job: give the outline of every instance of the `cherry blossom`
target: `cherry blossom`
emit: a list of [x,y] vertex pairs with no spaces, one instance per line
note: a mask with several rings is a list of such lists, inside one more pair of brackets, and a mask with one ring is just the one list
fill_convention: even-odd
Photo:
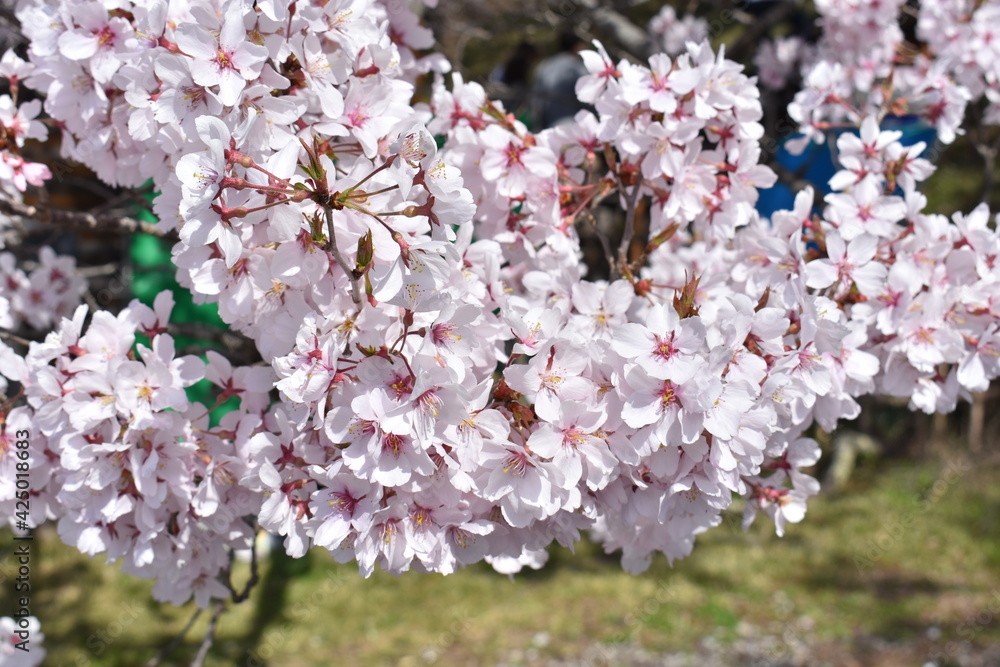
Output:
[[194,82],[202,86],[218,86],[219,101],[226,106],[232,106],[236,104],[248,80],[253,80],[259,75],[267,54],[264,47],[248,41],[244,21],[243,3],[237,0],[229,0],[222,8],[223,21],[217,39],[204,27],[195,23],[184,23],[178,27],[175,37],[176,44],[182,52],[191,57],[191,71]]
[[[320,547],[367,576],[376,568],[443,572],[484,559],[504,574],[543,565],[552,540],[571,545],[585,531],[640,572],[657,552],[680,559],[741,495],[747,524],[763,512],[780,535],[802,519],[819,483],[809,474],[820,454],[811,432],[857,416],[866,393],[904,397],[915,410],[946,411],[1000,375],[997,293],[1000,238],[985,206],[949,217],[929,213],[918,189],[934,172],[923,145],[906,146],[884,120],[891,110],[913,112],[950,142],[972,102],[998,117],[991,2],[964,12],[921,6],[918,27],[929,51],[898,58],[900,2],[816,2],[824,34],[814,48],[784,39],[757,62],[770,85],[802,78],[788,111],[803,133],[789,149],[829,139],[839,167],[818,210],[811,187],[798,192],[792,209],[761,218],[757,194],[778,180],[763,160],[764,111],[756,81],[699,37],[705,26],[664,9],[650,27],[667,52],[617,63],[599,41],[581,54],[588,71],[576,88],[585,109],[568,125],[532,133],[474,82],[467,82],[438,55],[420,55],[433,39],[406,4],[376,1],[212,4],[24,0],[17,10],[29,43],[27,62],[6,54],[0,65],[12,93],[0,97],[4,146],[0,185],[13,200],[48,173],[20,155],[25,142],[45,137],[38,102],[17,103],[16,88],[33,87],[62,134],[64,156],[86,163],[109,185],[153,183],[161,229],[176,231],[176,278],[197,302],[216,303],[227,326],[246,339],[258,362],[242,366],[213,350],[203,360],[176,352],[169,294],[113,312],[78,305],[87,287],[71,259],[44,248],[31,266],[0,252],[0,325],[41,332],[30,346],[0,343],[0,389],[13,398],[0,408],[0,467],[10,467],[8,430],[28,421],[40,432],[28,454],[48,480],[33,499],[33,521],[56,521],[61,539],[86,553],[121,561],[123,571],[153,580],[156,599],[203,606],[233,595],[227,578],[232,551],[248,549],[258,528],[279,536],[292,557]],[[618,250],[604,237],[609,278],[597,278],[581,260],[583,229],[591,230],[599,202],[617,208],[625,238]],[[217,403],[236,407],[224,415],[189,399],[185,389],[205,378]],[[418,76],[434,72],[429,101],[415,102]]]
[[[35,667],[43,662],[47,653],[46,649],[40,645],[46,637],[40,630],[41,625],[38,619],[33,616],[15,618],[5,617],[0,618],[0,665],[7,667]],[[23,641],[23,637],[27,637],[28,641],[20,647],[17,645]],[[22,631],[26,635],[18,635]]]

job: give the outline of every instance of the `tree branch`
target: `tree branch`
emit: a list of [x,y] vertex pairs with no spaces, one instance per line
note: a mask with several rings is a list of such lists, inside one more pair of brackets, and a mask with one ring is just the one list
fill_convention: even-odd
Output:
[[162,659],[171,653],[183,640],[201,614],[203,610],[198,608],[183,630],[177,635],[147,663],[145,667],[158,667]]
[[169,322],[168,327],[168,333],[174,337],[183,336],[195,339],[199,342],[191,346],[179,348],[177,354],[201,354],[206,349],[204,343],[209,342],[220,345],[225,349],[227,357],[231,363],[241,365],[249,365],[261,359],[255,343],[245,335],[231,329],[224,329],[208,323],[192,322]]
[[85,212],[72,211],[61,209],[41,208],[0,197],[0,212],[12,215],[31,219],[41,224],[68,230],[81,230],[102,231],[121,234],[129,234],[141,232],[176,242],[178,238],[176,231],[165,231],[156,225],[125,216],[105,215],[95,215]]
[[726,48],[726,57],[731,60],[739,62],[749,56],[752,51],[758,47],[760,42],[770,30],[792,17],[799,8],[798,2],[788,1],[776,5],[761,17],[755,19],[750,25],[740,36],[732,46]]
[[327,250],[329,250],[338,264],[350,281],[352,299],[354,303],[360,306],[362,302],[361,283],[361,278],[354,273],[341,253],[336,243],[335,230],[332,215],[332,208],[328,205],[324,205],[325,219],[327,228],[328,236]]
[[218,620],[225,608],[225,601],[219,600],[216,605],[209,623],[204,639],[194,660],[191,664],[191,667],[201,667],[213,643]]
[[627,17],[599,0],[577,0],[578,6],[583,9],[597,30],[608,36],[634,58],[644,59],[653,53],[653,44],[645,30],[638,26]]
[[619,275],[624,274],[626,267],[629,267],[628,252],[632,239],[634,235],[636,218],[637,204],[639,192],[643,184],[642,178],[638,177],[633,189],[626,196],[627,205],[625,226],[618,251],[618,266],[615,272]]
[[230,551],[230,556],[225,573],[225,579],[224,583],[231,593],[231,598],[234,603],[241,603],[247,599],[252,589],[259,582],[258,560],[256,549],[256,541],[254,538],[251,542],[250,550],[251,554],[250,568],[251,566],[251,574],[242,591],[237,592],[232,583],[232,565],[234,556],[232,551]]

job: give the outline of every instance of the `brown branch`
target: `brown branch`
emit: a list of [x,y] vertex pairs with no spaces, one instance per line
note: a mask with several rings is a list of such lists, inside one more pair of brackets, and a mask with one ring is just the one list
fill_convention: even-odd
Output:
[[585,211],[591,223],[592,227],[602,246],[606,258],[609,264],[609,267],[613,267],[615,259],[611,249],[608,237],[600,227],[596,216],[592,210]]
[[23,337],[17,335],[13,333],[1,330],[0,331],[0,340],[8,340],[17,344],[25,346],[29,346],[32,341]]
[[175,242],[178,238],[176,231],[166,231],[154,224],[123,216],[105,215],[94,215],[90,213],[49,208],[44,208],[0,198],[0,212],[7,214],[31,219],[41,224],[69,230],[83,230],[102,231],[121,234],[145,233]]
[[633,189],[626,196],[626,219],[623,234],[618,251],[618,263],[613,272],[613,276],[617,277],[624,274],[629,267],[628,256],[628,250],[634,235],[636,219],[637,204],[639,192],[643,184],[642,178],[638,177]]
[[798,2],[786,1],[776,5],[762,17],[755,19],[751,25],[744,31],[731,47],[726,48],[726,57],[730,60],[739,62],[749,56],[751,52],[757,48],[761,40],[773,28],[792,17],[799,8]]
[[341,253],[338,246],[337,246],[331,206],[327,204],[323,206],[324,210],[328,236],[328,240],[326,248],[333,256],[335,260],[350,281],[352,301],[359,306],[362,304],[362,294],[361,277],[355,274]]
[[997,142],[987,142],[985,135],[985,128],[980,127],[979,137],[974,140],[973,144],[977,152],[983,160],[983,182],[981,198],[983,202],[990,203],[994,186],[995,176],[996,161],[998,153],[998,147]]
[[178,647],[199,617],[203,610],[198,608],[183,630],[178,634],[165,646],[151,660],[147,662],[145,667],[157,667],[163,659]]
[[258,559],[256,551],[256,540],[252,538],[250,547],[251,557],[251,574],[242,591],[237,591],[232,583],[232,565],[234,557],[233,552],[230,550],[230,557],[225,572],[225,579],[224,583],[230,592],[233,603],[241,603],[247,599],[252,589],[259,581],[259,576]]
[[191,322],[169,322],[168,327],[168,333],[174,337],[185,336],[199,341],[191,346],[179,348],[177,354],[202,354],[205,349],[205,342],[214,343],[224,348],[228,359],[235,365],[248,365],[260,359],[256,344],[244,334],[230,329],[225,329],[207,323]]
[[191,667],[201,667],[214,641],[215,633],[219,618],[225,609],[225,601],[219,600],[210,620],[204,639],[194,660],[191,664]]
[[[14,29],[18,32],[20,31],[20,24],[13,10],[5,6],[0,6],[0,21]],[[24,41],[23,35],[18,34],[20,41]]]

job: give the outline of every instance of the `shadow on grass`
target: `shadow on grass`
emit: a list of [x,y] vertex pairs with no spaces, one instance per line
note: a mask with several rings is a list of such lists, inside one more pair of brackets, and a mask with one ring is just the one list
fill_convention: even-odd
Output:
[[312,567],[311,553],[307,552],[301,559],[295,559],[287,555],[282,547],[271,551],[269,563],[259,584],[250,599],[256,601],[252,619],[240,645],[240,653],[247,658],[246,664],[256,667],[263,667],[268,664],[266,659],[260,655],[261,641],[267,629],[285,620],[289,585],[296,578],[306,575]]

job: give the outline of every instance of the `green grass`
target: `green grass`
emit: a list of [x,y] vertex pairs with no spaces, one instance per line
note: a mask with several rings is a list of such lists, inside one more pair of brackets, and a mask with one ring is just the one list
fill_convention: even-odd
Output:
[[[878,471],[862,469],[845,492],[813,500],[806,520],[779,539],[764,520],[743,534],[736,510],[727,513],[724,524],[700,538],[693,555],[670,568],[661,558],[642,577],[622,573],[616,560],[589,543],[578,544],[575,554],[557,546],[546,569],[509,579],[481,565],[448,577],[410,573],[397,578],[380,572],[366,580],[317,549],[299,561],[283,558],[266,561],[258,588],[247,602],[224,613],[207,665],[330,665],[335,655],[337,664],[492,664],[532,645],[542,657],[576,657],[591,643],[632,642],[652,651],[692,650],[708,634],[728,643],[748,623],[759,633],[779,634],[787,624],[806,615],[817,622],[812,634],[819,642],[848,643],[859,633],[894,640],[919,640],[930,626],[940,627],[947,642],[966,621],[989,607],[1000,582],[1000,485],[993,484],[993,470],[972,467],[955,477],[945,477],[945,465],[883,462]],[[32,609],[42,622],[50,657],[46,664],[122,666],[141,665],[183,627],[194,608],[179,609],[151,602],[149,583],[121,575],[101,558],[91,560],[62,545],[52,530],[38,531],[32,573]],[[163,664],[187,664],[195,653],[208,617],[204,613],[189,636]],[[976,625],[973,640],[981,645],[1000,640],[1000,623]],[[11,607],[12,558],[3,561],[2,610]],[[10,534],[5,531],[0,548],[9,554]]]

